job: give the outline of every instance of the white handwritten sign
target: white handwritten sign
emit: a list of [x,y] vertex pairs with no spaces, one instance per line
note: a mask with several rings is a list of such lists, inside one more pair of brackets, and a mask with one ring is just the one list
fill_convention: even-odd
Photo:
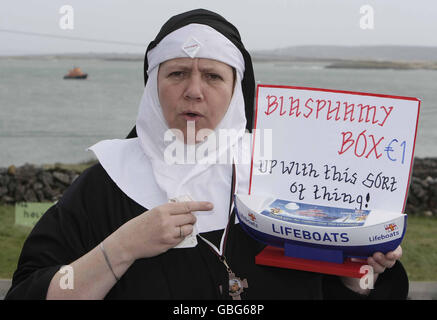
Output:
[[[415,98],[309,88],[279,86],[257,85],[255,129],[272,129],[272,159],[267,159],[257,156],[252,159],[250,194],[266,195],[282,199],[337,207],[359,209],[378,209],[399,212],[404,212],[412,166],[420,105],[420,100]],[[261,149],[266,147],[254,131],[254,155],[263,155]]]

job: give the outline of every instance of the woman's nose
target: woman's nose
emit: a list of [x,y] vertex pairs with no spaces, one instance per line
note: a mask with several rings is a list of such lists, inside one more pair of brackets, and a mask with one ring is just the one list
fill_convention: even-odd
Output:
[[184,96],[185,98],[190,100],[199,101],[203,100],[202,81],[201,74],[196,72],[192,73],[187,81],[187,85]]

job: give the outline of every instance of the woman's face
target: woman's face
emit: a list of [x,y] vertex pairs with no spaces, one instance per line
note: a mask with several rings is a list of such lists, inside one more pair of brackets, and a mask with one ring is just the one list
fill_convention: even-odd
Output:
[[234,81],[234,75],[232,67],[224,63],[212,59],[196,58],[176,58],[162,63],[159,68],[158,77],[158,90],[159,98],[163,113],[169,128],[181,130],[184,134],[185,142],[187,142],[187,121],[194,121],[196,135],[200,129],[209,129],[214,130],[226,113],[232,97]]

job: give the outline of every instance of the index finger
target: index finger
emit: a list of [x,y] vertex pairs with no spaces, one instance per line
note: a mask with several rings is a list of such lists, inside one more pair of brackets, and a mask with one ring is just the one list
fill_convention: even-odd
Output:
[[182,214],[189,213],[195,211],[209,211],[213,209],[213,205],[211,202],[205,201],[184,201],[182,202],[170,203],[168,204],[169,208],[169,214],[175,215],[176,214]]

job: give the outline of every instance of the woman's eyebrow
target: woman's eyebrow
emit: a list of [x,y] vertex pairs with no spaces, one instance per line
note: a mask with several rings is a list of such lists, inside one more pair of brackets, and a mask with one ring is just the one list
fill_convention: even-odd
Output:
[[[192,71],[192,66],[190,65],[191,66],[180,64],[176,64],[172,65],[169,65],[168,68],[169,71],[175,71],[173,70],[184,71]],[[219,68],[211,67],[207,66],[209,67],[199,67],[199,71],[202,73],[212,73],[221,74],[221,72]]]
[[220,74],[224,71],[219,68],[212,66],[206,66],[204,67],[199,67],[199,71],[203,73],[215,73]]
[[[166,69],[171,70],[175,70],[190,71],[193,69],[193,65],[191,63],[187,63],[176,61],[173,62],[166,65]],[[224,71],[220,66],[208,65],[204,65],[202,66],[198,66],[199,71],[203,73],[221,73]]]
[[186,70],[190,70],[192,69],[191,65],[185,65],[180,63],[177,63],[169,65],[168,64],[167,68],[172,69],[178,69],[186,71]]

